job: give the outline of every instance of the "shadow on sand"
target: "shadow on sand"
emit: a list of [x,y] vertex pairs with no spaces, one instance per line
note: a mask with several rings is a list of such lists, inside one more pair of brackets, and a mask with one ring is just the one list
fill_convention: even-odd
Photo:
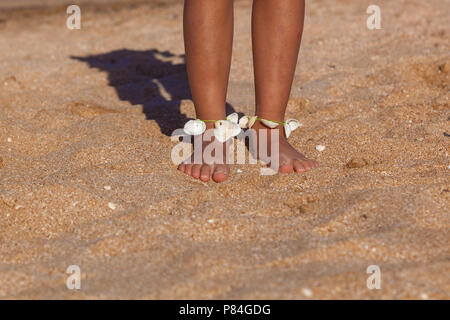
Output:
[[[87,63],[91,67],[107,73],[110,86],[114,87],[120,100],[127,101],[134,105],[142,105],[147,119],[156,121],[162,133],[169,136],[176,128],[182,128],[189,119],[180,110],[181,101],[191,98],[184,60],[184,55],[176,55],[168,51],[160,51],[156,49],[141,51],[122,49],[102,54],[80,57],[72,56],[71,58]],[[227,103],[227,114],[234,112],[233,107]]]

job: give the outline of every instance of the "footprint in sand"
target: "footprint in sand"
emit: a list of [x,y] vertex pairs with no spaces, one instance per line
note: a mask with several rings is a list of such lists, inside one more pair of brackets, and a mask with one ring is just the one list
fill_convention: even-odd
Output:
[[24,87],[21,82],[17,80],[15,76],[11,76],[4,79],[0,82],[0,84],[4,89],[17,90],[24,89]]
[[67,107],[70,114],[82,117],[83,118],[90,118],[98,115],[112,113],[120,113],[119,111],[107,108],[94,103],[76,102],[72,102]]
[[349,169],[357,168],[361,168],[368,165],[369,163],[366,159],[357,157],[353,158],[352,158],[346,163],[345,167]]

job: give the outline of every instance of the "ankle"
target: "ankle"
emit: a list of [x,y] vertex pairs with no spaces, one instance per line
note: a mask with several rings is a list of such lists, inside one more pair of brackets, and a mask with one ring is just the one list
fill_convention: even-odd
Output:
[[[259,112],[257,115],[258,119],[264,119],[266,120],[278,122],[283,122],[284,120],[284,115],[282,114],[277,113]],[[259,121],[261,120],[257,120]]]
[[266,126],[260,121],[256,121],[254,125],[250,128],[255,130],[257,135],[259,136],[260,133],[265,131],[262,130],[266,130],[267,134],[269,135],[275,130],[279,130],[279,134],[278,135],[280,139],[286,139],[286,137],[285,133],[283,129],[283,125],[281,124],[278,126],[274,128],[270,128]]

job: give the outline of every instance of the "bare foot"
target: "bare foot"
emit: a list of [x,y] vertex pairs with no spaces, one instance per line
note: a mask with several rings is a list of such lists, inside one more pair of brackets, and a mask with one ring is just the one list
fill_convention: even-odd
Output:
[[271,129],[263,125],[260,121],[256,121],[252,128],[256,131],[258,138],[261,129],[267,129],[268,152],[270,155],[270,133],[272,130],[279,129],[279,172],[284,173],[291,173],[293,172],[302,173],[318,167],[318,163],[315,161],[307,158],[302,154],[298,152],[295,148],[290,145],[284,133],[282,124],[274,129]]
[[[178,170],[179,170],[191,176],[196,179],[206,182],[211,179],[216,182],[223,182],[228,178],[229,174],[229,166],[226,162],[226,143],[221,143],[216,140],[215,141],[213,136],[211,141],[203,141],[201,153],[202,155],[201,159],[201,163],[194,163],[194,154],[196,149],[189,159],[182,163],[178,166]],[[205,148],[210,147],[214,147],[213,143],[217,149],[221,148],[223,151],[221,155],[219,153],[216,157],[214,150],[212,153],[213,158],[209,161],[205,160],[203,156]],[[198,139],[199,137],[195,137]]]

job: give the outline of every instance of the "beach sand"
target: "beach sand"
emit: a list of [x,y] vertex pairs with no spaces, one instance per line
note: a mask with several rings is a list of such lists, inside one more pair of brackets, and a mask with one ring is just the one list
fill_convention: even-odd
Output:
[[[0,298],[42,298],[257,299],[448,299],[450,295],[450,230],[450,136],[449,87],[450,80],[449,1],[380,1],[382,30],[368,30],[366,9],[373,1],[308,1],[304,36],[287,116],[299,119],[304,125],[289,137],[294,146],[320,163],[320,168],[303,174],[259,176],[260,165],[233,165],[231,178],[223,184],[199,182],[178,171],[171,160],[171,132],[195,116],[186,80],[182,34],[182,3],[178,1],[129,1],[111,5],[99,2],[81,5],[82,30],[68,30],[63,1],[45,1],[47,6],[11,8],[0,10]],[[251,1],[237,1],[234,51],[228,98],[230,110],[251,114],[254,107],[250,25]],[[66,285],[68,266],[77,265],[81,270],[81,290],[69,290]],[[378,265],[381,272],[381,289],[369,290],[366,284],[369,265]],[[326,147],[321,153],[315,149],[318,144]]]

